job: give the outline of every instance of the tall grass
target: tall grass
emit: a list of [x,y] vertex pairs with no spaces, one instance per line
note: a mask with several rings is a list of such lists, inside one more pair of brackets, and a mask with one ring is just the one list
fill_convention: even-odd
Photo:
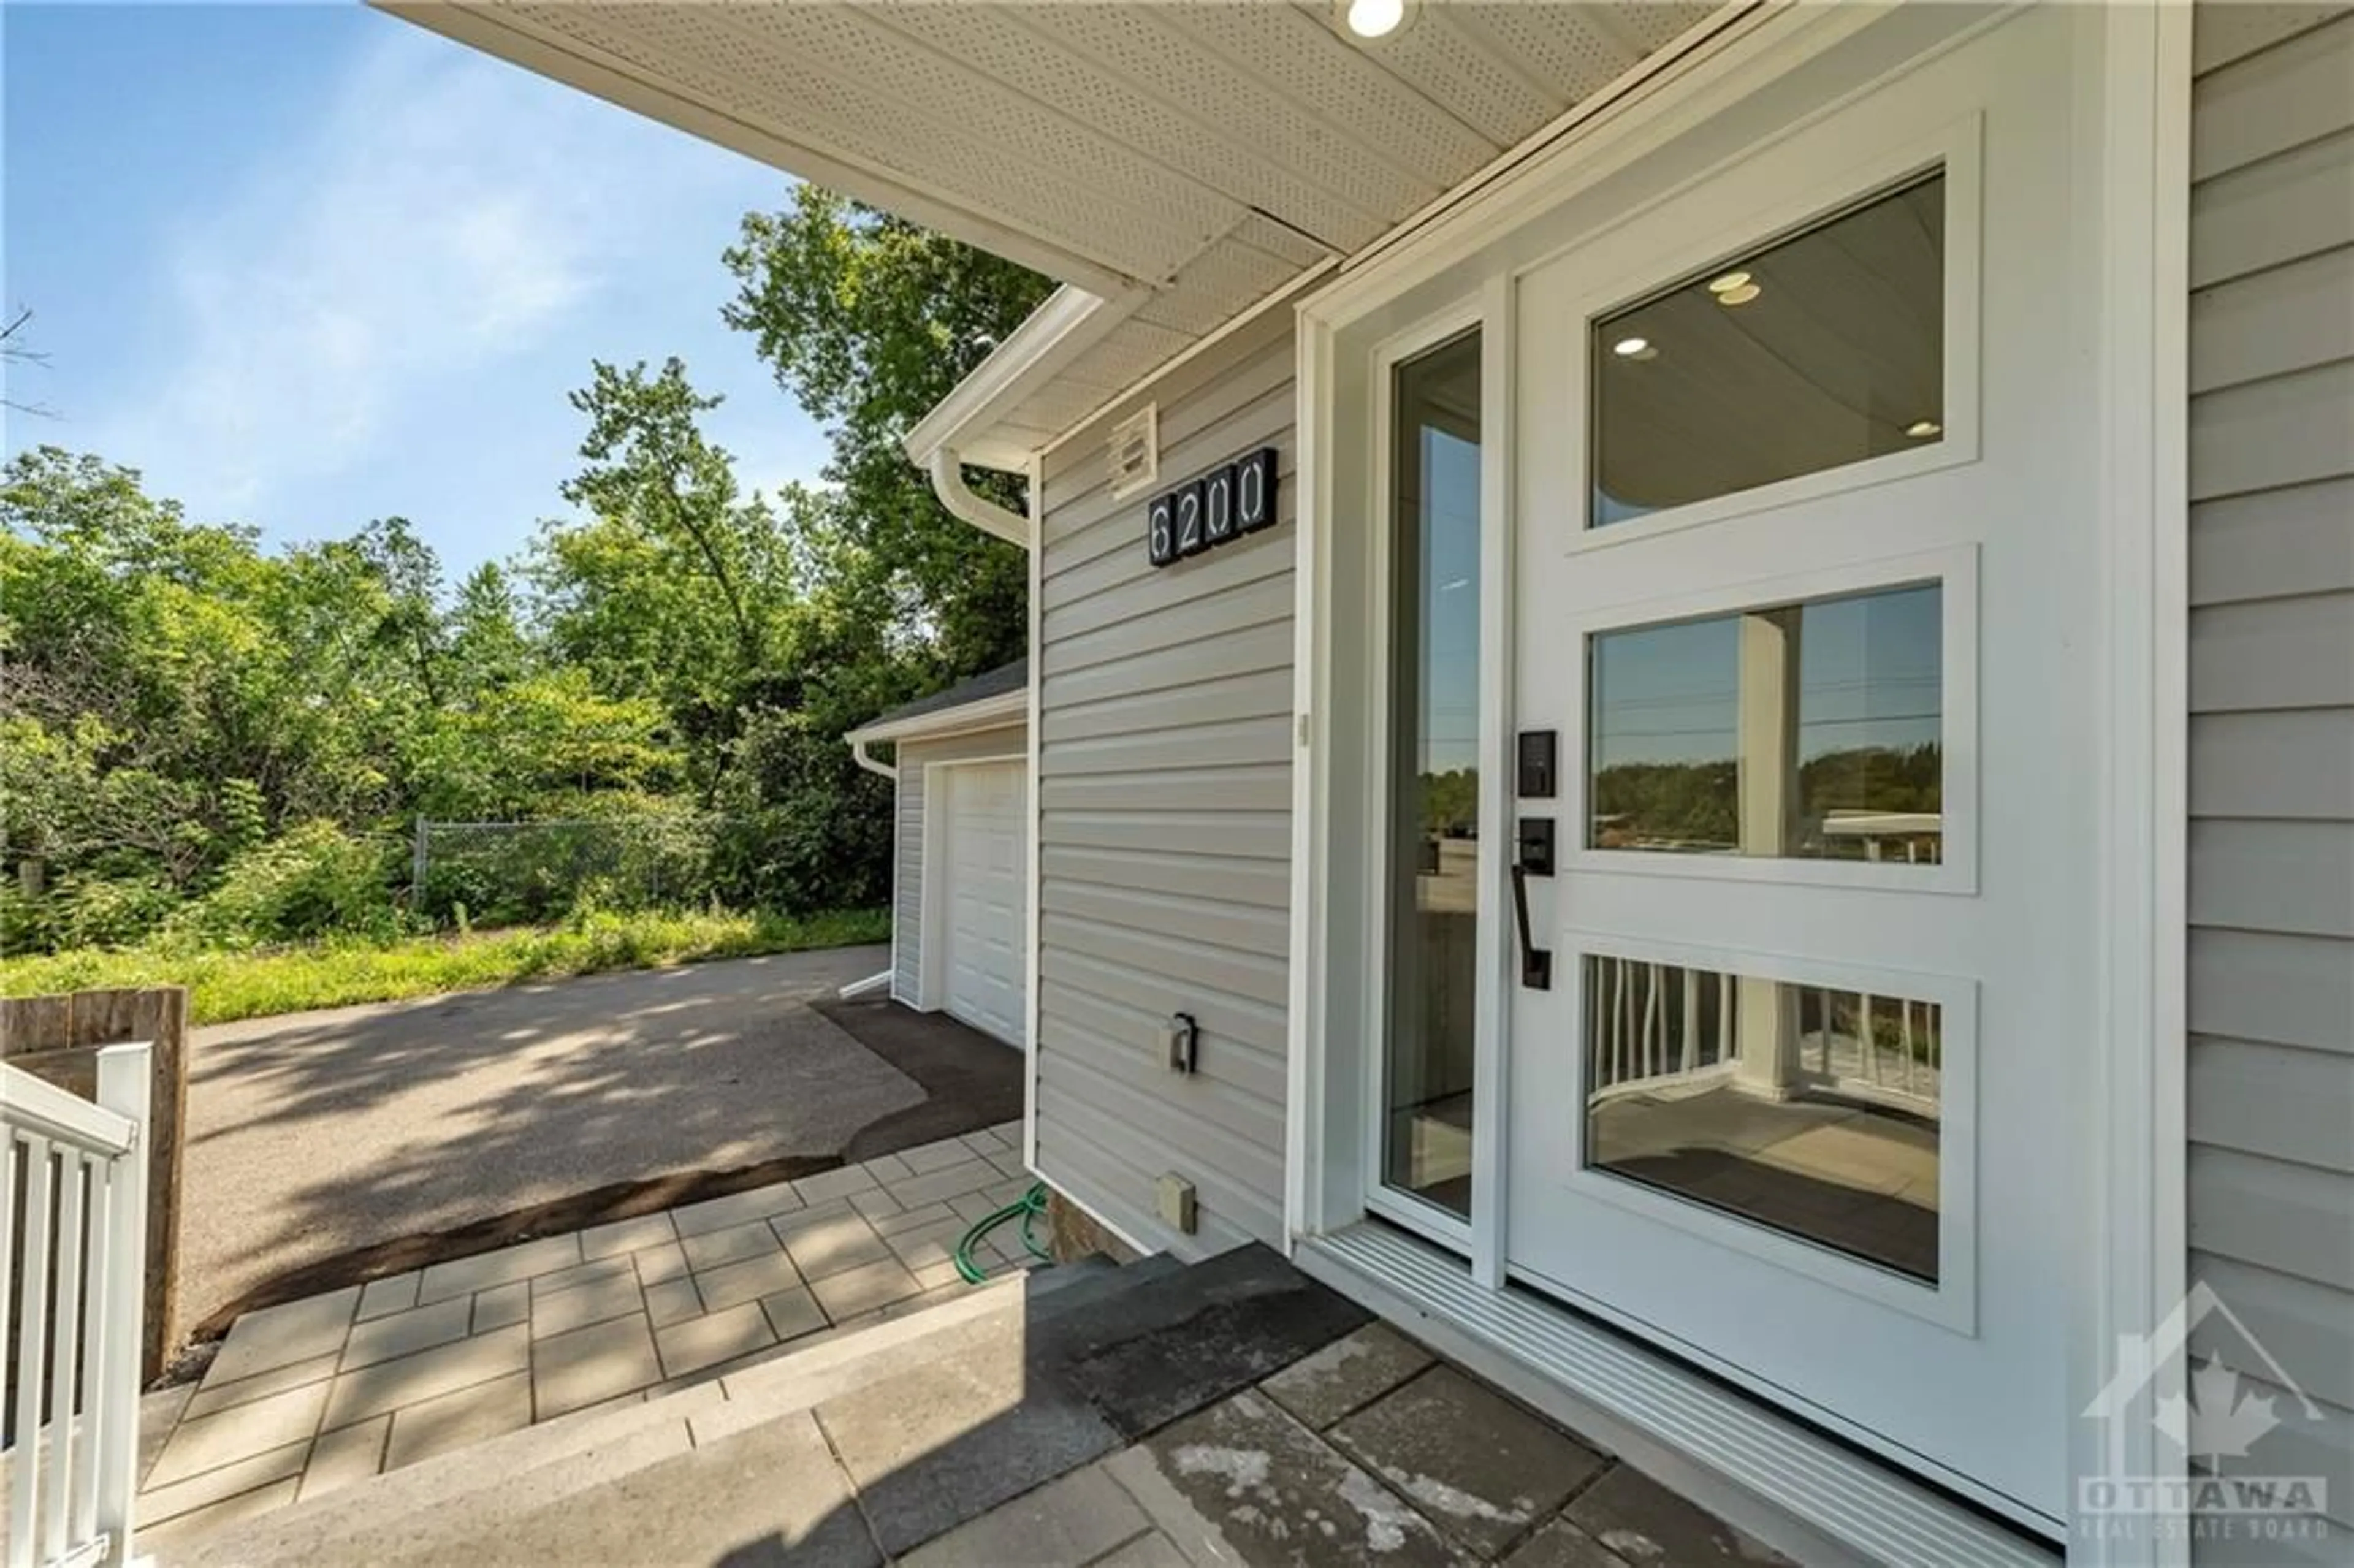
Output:
[[81,948],[36,957],[0,959],[0,995],[44,994],[92,989],[179,983],[190,988],[193,1021],[206,1023],[637,968],[887,941],[888,912],[858,909],[801,916],[698,913],[597,913],[557,926],[378,942],[350,938],[249,951]]

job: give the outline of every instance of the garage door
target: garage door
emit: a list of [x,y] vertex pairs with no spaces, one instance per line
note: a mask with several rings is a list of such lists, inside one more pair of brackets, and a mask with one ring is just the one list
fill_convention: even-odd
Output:
[[947,1012],[1013,1044],[1023,1041],[1027,917],[1025,904],[1027,843],[1023,763],[968,764],[945,768],[943,844],[945,947],[941,967]]

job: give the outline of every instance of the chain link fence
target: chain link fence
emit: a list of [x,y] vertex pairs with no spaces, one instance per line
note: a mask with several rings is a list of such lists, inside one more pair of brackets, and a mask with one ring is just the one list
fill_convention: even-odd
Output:
[[411,895],[416,911],[439,921],[462,918],[475,925],[538,922],[564,916],[586,901],[617,908],[706,903],[716,893],[715,855],[723,836],[738,820],[724,816],[679,814],[598,820],[477,822],[418,820],[411,847]]

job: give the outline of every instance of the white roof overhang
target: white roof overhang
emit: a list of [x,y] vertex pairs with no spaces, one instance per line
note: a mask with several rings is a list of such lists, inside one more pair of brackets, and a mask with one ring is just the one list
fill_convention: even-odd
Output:
[[1282,0],[1129,4],[801,0],[755,5],[664,0],[376,0],[417,24],[1045,272],[1066,285],[908,437],[919,464],[944,449],[978,466],[1012,469],[1209,334],[1316,268],[1370,246],[1655,54],[1681,48],[1719,16],[1750,7],[1700,0],[1423,0],[1398,33],[1367,43],[1347,35],[1337,5]]
[[843,740],[854,745],[904,741],[921,738],[938,738],[1009,726],[1027,721],[1029,694],[1026,687],[946,708],[934,709],[899,720],[875,723],[844,734]]

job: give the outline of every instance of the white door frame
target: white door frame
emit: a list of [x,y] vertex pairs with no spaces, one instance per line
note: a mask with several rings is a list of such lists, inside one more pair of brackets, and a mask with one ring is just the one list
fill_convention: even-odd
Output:
[[[919,897],[921,929],[917,1006],[921,1012],[939,1012],[946,1006],[947,979],[945,964],[948,914],[945,874],[935,874],[947,843],[946,800],[950,773],[957,769],[979,766],[1021,765],[1027,771],[1031,763],[1026,751],[993,753],[926,762],[922,765],[924,804],[919,876]],[[1023,925],[1025,940],[1034,938],[1033,923],[1026,914]],[[1025,988],[1031,959],[1025,954]],[[1034,842],[1034,822],[1029,831]]]
[[[2091,234],[2107,307],[2097,325],[2101,447],[2095,503],[2101,574],[2114,588],[2094,640],[2107,719],[2090,757],[2109,806],[2097,852],[2101,901],[2100,1023],[2089,1051],[2099,1116],[2083,1154],[2086,1212],[2071,1217],[2083,1265],[2070,1283],[2070,1407],[2086,1409],[2114,1369],[2121,1338],[2151,1335],[2182,1298],[2187,1272],[2184,969],[2187,700],[2187,276],[2190,16],[2188,6],[2117,5],[2076,13],[2102,64],[2098,101],[2082,104],[2080,123],[2099,152],[2099,206]],[[1364,606],[1363,572],[1331,546],[1335,516],[1371,517],[1378,491],[1363,431],[1339,429],[1337,401],[1365,395],[1363,349],[1341,350],[1341,334],[1392,335],[1462,297],[1438,291],[1449,268],[1510,243],[1550,211],[1866,30],[1933,24],[1869,6],[1755,8],[1628,78],[1341,272],[1300,304],[1297,342],[1299,514],[1296,543],[1295,700],[1300,752],[1295,773],[1287,1204],[1288,1239],[1340,1229],[1361,1218],[1362,1109],[1331,1088],[1359,1068],[1365,952],[1329,923],[1363,896],[1368,824],[1334,774],[1365,766],[1369,737],[1336,672],[1334,625]],[[2069,1465],[2077,1493],[2098,1479],[2180,1481],[2185,1459],[2146,1417],[2182,1381],[2179,1352],[2162,1363],[2117,1420],[2073,1423]],[[2189,1554],[2178,1487],[2150,1503],[2141,1534],[2073,1533],[2071,1563],[2183,1562]],[[1511,339],[1505,304],[1491,290],[1482,307],[1491,362]],[[1474,1235],[1473,1277],[1491,1285],[1500,1277],[1500,1245]],[[1500,1173],[1491,1117],[1483,1116],[1478,1179]],[[1492,837],[1508,819],[1483,783],[1483,818]],[[1511,409],[1500,401],[1482,409],[1498,432],[1511,429]]]

